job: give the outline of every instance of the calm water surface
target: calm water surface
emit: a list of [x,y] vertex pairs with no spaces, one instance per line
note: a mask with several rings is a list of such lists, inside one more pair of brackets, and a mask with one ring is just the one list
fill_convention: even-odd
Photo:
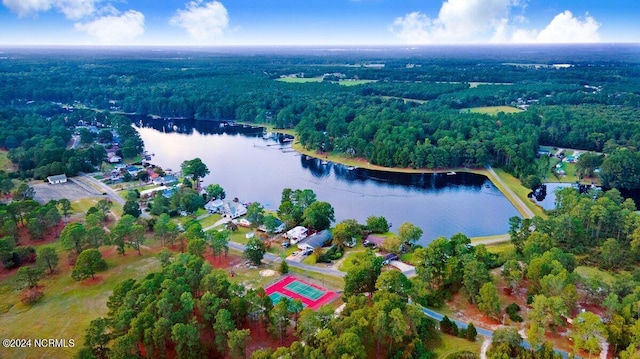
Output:
[[316,193],[318,200],[331,203],[335,210],[336,221],[353,218],[364,224],[369,215],[385,216],[392,225],[392,232],[403,222],[410,222],[422,228],[424,232],[421,244],[426,244],[440,236],[448,237],[459,232],[471,237],[501,234],[508,232],[508,217],[520,215],[511,204],[486,177],[472,174],[402,174],[360,169],[349,170],[346,166],[330,163],[324,166],[318,159],[305,157],[292,150],[288,144],[282,144],[275,139],[263,139],[262,134],[237,134],[221,133],[218,124],[188,122],[144,121],[135,124],[145,144],[146,150],[154,155],[151,162],[165,168],[179,170],[182,161],[200,157],[212,173],[204,178],[203,186],[214,183],[220,184],[225,190],[228,199],[236,197],[243,201],[262,203],[266,209],[277,210],[283,188],[311,189]]

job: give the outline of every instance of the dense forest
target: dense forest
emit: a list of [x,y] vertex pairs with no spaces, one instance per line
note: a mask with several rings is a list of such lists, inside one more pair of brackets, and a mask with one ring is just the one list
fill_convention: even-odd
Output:
[[[178,53],[137,50],[88,51],[72,57],[59,50],[13,50],[8,53],[12,60],[0,62],[0,103],[18,113],[19,122],[34,123],[52,118],[49,140],[61,143],[68,140],[69,133],[62,131],[59,108],[90,109],[159,116],[163,118],[193,118],[199,120],[269,123],[281,128],[296,128],[303,146],[309,149],[338,152],[365,159],[374,164],[391,167],[436,168],[499,166],[521,178],[536,174],[534,158],[540,144],[610,153],[621,146],[635,153],[639,145],[638,114],[640,103],[640,64],[634,56],[635,47],[621,48],[617,58],[595,56],[601,49],[578,46],[569,62],[559,47],[537,48],[526,56],[499,47],[479,48],[472,51],[454,48],[409,52],[393,49],[384,54],[373,51],[336,53],[310,49],[292,53],[284,51],[208,52],[195,50]],[[614,165],[603,165],[605,185],[623,188],[640,188],[640,179],[627,179]],[[477,107],[500,105],[528,108],[525,112],[492,116],[459,110]],[[35,134],[11,130],[0,141],[5,148],[31,147],[23,141]],[[321,78],[325,81],[293,83],[278,80],[284,77]],[[357,86],[342,86],[346,79],[371,81]],[[6,122],[17,116],[6,112],[0,117]],[[56,158],[54,162],[69,165],[68,161]],[[568,66],[556,67],[557,62]],[[33,169],[34,165],[20,166]]]

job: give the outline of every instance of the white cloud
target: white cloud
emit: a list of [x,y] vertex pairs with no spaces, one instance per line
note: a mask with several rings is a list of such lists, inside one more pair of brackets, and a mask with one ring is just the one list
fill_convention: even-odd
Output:
[[419,12],[413,12],[401,17],[397,17],[389,29],[399,39],[407,43],[418,44],[423,43],[470,43],[481,42],[504,43],[561,43],[584,42],[598,42],[600,38],[598,30],[600,25],[595,19],[587,14],[584,19],[577,18],[568,10],[556,15],[543,30],[522,27],[528,25],[529,21],[523,14],[511,14],[515,8],[524,12],[528,5],[526,0],[445,0],[442,5],[437,18],[433,19]]
[[559,14],[537,35],[537,42],[550,43],[585,42],[600,42],[599,30],[600,24],[592,17],[587,14],[583,21],[575,17],[569,10]]
[[93,13],[96,11],[95,4],[98,0],[2,0],[3,4],[12,11],[16,13],[21,17],[42,12],[46,12],[52,9],[55,9],[63,14],[69,19],[76,20]]
[[109,15],[100,17],[92,21],[84,23],[75,23],[74,28],[78,31],[85,32],[92,37],[104,44],[118,44],[132,39],[144,33],[144,29],[145,17],[140,11],[130,10],[120,15]]
[[399,38],[410,43],[439,43],[462,42],[474,42],[478,40],[479,35],[485,35],[497,27],[503,20],[507,18],[512,7],[519,6],[521,2],[517,0],[445,0],[436,19],[431,19],[426,15],[419,12],[415,12],[396,18],[390,29]]
[[170,24],[182,27],[186,30],[191,37],[197,40],[210,40],[222,36],[224,32],[228,27],[229,22],[228,13],[223,4],[217,1],[205,2],[198,0],[187,3],[185,9],[177,10],[175,14],[170,20]]

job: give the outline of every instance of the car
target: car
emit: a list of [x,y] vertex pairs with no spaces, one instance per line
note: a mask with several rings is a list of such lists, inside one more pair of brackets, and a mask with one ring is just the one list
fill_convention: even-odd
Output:
[[286,248],[290,247],[291,243],[288,241],[284,241],[283,243],[282,241],[282,245],[285,249]]
[[303,254],[304,255],[306,256],[311,254],[312,252],[313,254],[313,250],[309,249],[308,249],[304,251]]

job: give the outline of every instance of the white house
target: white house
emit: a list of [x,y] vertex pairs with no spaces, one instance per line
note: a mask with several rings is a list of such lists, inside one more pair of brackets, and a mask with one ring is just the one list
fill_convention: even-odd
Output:
[[47,179],[50,184],[58,184],[65,183],[67,182],[67,178],[66,174],[62,174],[58,175],[48,176]]
[[206,210],[210,213],[223,213],[224,209],[224,202],[219,199],[215,199],[210,201],[204,206]]
[[247,208],[241,203],[233,201],[228,201],[224,203],[224,214],[229,217],[233,219],[235,219],[247,213]]
[[295,244],[301,240],[307,237],[308,229],[302,226],[296,226],[290,230],[285,233],[285,237],[291,240],[291,244]]
[[146,195],[151,196],[155,195],[155,192],[162,191],[166,190],[168,188],[165,186],[160,186],[158,187],[149,189],[141,191],[140,194],[141,197],[143,197]]

